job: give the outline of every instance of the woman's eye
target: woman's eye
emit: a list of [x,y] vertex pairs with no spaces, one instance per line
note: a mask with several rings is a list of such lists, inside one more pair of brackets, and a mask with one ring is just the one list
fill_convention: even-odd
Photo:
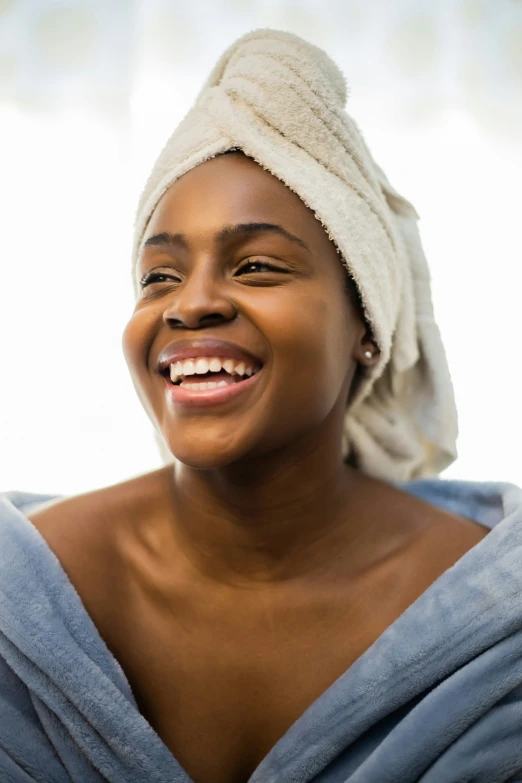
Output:
[[170,275],[168,275],[165,273],[149,273],[142,278],[140,282],[141,287],[144,288],[148,285],[155,282],[162,282],[160,278],[173,280],[175,282],[179,282],[179,280]]
[[257,261],[249,262],[245,264],[239,268],[238,273],[254,273],[262,271],[267,270],[278,272],[283,272],[285,271],[276,266],[264,261],[258,260]]

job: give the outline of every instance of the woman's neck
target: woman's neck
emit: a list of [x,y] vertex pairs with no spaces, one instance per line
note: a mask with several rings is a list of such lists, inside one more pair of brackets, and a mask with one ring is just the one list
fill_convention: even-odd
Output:
[[213,581],[238,586],[260,586],[272,582],[281,582],[307,574],[322,574],[346,549],[360,550],[369,531],[364,519],[363,489],[369,480],[356,470],[344,464],[340,455],[322,448],[307,448],[299,453],[281,452],[263,459],[242,460],[241,465],[212,470],[196,470],[180,464],[168,468],[170,522],[176,547],[197,573]]

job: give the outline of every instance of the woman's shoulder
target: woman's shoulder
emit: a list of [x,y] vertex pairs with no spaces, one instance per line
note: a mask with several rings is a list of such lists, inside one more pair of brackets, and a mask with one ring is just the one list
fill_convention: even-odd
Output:
[[[91,780],[92,765],[73,753],[66,769],[60,761],[71,752],[71,733],[76,725],[84,740],[87,711],[96,692],[98,705],[109,690],[111,700],[122,699],[121,714],[132,704],[132,694],[120,666],[98,632],[96,616],[90,616],[83,592],[74,589],[77,576],[82,574],[75,564],[88,562],[96,536],[90,536],[87,540],[75,539],[77,524],[82,515],[75,516],[74,509],[80,508],[76,499],[57,495],[19,491],[0,492],[0,735],[0,780],[33,780],[34,769],[40,772],[39,780],[68,781],[67,769],[74,767],[82,780]],[[62,555],[73,539],[79,543],[75,557],[69,560]],[[96,578],[108,588],[102,563]],[[59,716],[64,724],[62,732],[55,716]],[[61,557],[55,558],[53,547]]]
[[70,531],[80,531],[83,525],[87,525],[89,530],[93,530],[96,525],[103,526],[107,523],[114,524],[123,517],[131,518],[148,506],[154,500],[156,488],[165,472],[165,468],[136,476],[117,483],[74,495],[66,495],[20,491],[9,491],[0,493],[0,498],[5,508],[15,509],[23,514],[40,531],[50,532],[57,527],[63,525]]
[[135,529],[148,514],[152,514],[158,487],[164,470],[161,470],[131,478],[120,483],[71,496],[13,491],[0,494],[0,534],[13,549],[16,536],[18,557],[24,558],[30,552],[29,541],[33,544],[31,555],[35,560],[39,557],[41,566],[54,564],[59,566],[75,589],[96,625],[102,625],[105,620],[104,611],[111,613],[112,607],[106,596],[114,596],[114,601],[119,600],[113,584],[124,585],[126,566],[124,554]]
[[495,528],[501,537],[507,528],[519,527],[522,520],[522,490],[516,485],[504,482],[460,481],[436,477],[417,479],[400,482],[388,482],[366,476],[361,483],[364,489],[362,496],[365,501],[362,513],[376,532],[384,536],[385,545],[397,543],[393,551],[395,555],[405,560],[406,564],[419,566],[420,572],[430,568],[449,568],[472,549],[480,544],[480,551],[494,549],[495,543],[488,534]]
[[447,514],[472,521],[491,529],[510,516],[520,514],[522,519],[522,488],[512,482],[460,480],[435,477],[433,478],[419,478],[393,484],[397,489]]

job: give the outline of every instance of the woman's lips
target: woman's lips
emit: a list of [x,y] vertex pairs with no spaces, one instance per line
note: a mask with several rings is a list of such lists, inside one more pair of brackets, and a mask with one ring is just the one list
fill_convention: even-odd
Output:
[[258,378],[262,371],[262,369],[253,375],[240,381],[236,381],[226,386],[221,386],[209,389],[196,389],[181,385],[173,385],[170,380],[163,376],[163,382],[167,391],[170,395],[175,404],[185,407],[206,407],[221,404],[229,401],[249,390],[256,384]]

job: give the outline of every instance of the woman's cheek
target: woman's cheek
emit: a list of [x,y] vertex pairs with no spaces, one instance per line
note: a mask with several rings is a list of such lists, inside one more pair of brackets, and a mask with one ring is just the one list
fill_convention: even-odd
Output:
[[135,326],[135,316],[133,315],[126,324],[122,333],[121,343],[124,356],[130,371],[130,369],[134,363],[136,346],[136,340],[137,336]]
[[143,308],[134,310],[123,330],[121,343],[125,358],[130,369],[145,366],[148,358],[149,351],[153,341],[157,324],[157,320],[153,312],[148,309]]

